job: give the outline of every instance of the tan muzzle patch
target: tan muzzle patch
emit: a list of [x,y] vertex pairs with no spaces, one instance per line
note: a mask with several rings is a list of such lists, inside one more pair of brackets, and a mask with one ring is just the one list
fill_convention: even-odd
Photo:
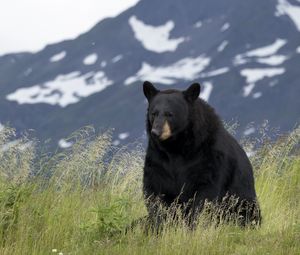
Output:
[[171,129],[169,124],[168,121],[165,121],[163,128],[162,133],[160,137],[161,140],[165,140],[169,138],[170,136],[171,138],[172,132],[171,134]]

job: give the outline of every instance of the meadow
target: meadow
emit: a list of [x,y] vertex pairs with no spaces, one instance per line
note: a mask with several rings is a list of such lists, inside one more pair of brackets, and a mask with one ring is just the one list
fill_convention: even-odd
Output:
[[[197,228],[192,231],[185,226],[184,221],[168,222],[159,234],[145,233],[143,225],[139,225],[131,230],[127,229],[131,222],[146,215],[142,192],[142,178],[144,151],[142,147],[138,145],[131,149],[113,147],[111,139],[111,132],[105,132],[96,136],[91,129],[87,127],[75,133],[71,138],[75,142],[71,149],[50,154],[40,146],[34,146],[39,143],[25,136],[16,142],[11,142],[16,134],[10,127],[0,131],[0,254],[24,255],[71,254],[173,254],[198,254],[231,254],[242,255],[259,254],[284,255],[300,254],[300,156],[299,152],[300,132],[299,127],[288,135],[283,136],[272,142],[266,139],[251,158],[254,169],[258,199],[261,207],[263,219],[261,227],[241,229],[233,224],[206,224],[205,215],[200,217]],[[246,148],[252,141],[243,140]]]

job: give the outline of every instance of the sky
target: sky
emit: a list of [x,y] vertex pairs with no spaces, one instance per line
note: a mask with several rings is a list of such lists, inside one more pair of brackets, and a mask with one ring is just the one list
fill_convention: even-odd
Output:
[[61,41],[65,39],[71,39],[88,30],[105,17],[113,17],[130,7],[136,4],[139,0],[1,0],[0,9],[0,55],[15,52],[26,51],[35,52],[41,50],[45,45]]

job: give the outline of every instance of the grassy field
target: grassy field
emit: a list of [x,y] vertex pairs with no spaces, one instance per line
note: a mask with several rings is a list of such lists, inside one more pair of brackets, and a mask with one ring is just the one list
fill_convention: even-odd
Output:
[[160,234],[146,234],[140,225],[129,232],[124,229],[134,220],[146,215],[141,188],[143,157],[143,150],[139,148],[129,151],[125,148],[117,149],[112,146],[109,132],[98,136],[91,135],[88,128],[80,131],[71,138],[77,142],[70,151],[56,153],[51,156],[41,150],[37,152],[26,137],[15,143],[6,144],[15,136],[13,130],[9,129],[2,130],[0,134],[0,254],[22,255],[27,254],[138,254],[206,254],[260,254],[281,254],[285,255],[300,254],[300,161],[299,150],[300,132],[299,128],[289,135],[272,144],[267,142],[251,159],[255,169],[256,187],[263,217],[262,227],[255,229],[242,229],[233,225],[206,225],[204,217],[200,217],[198,227],[193,231],[188,230],[181,221],[175,226],[171,224],[166,226]]

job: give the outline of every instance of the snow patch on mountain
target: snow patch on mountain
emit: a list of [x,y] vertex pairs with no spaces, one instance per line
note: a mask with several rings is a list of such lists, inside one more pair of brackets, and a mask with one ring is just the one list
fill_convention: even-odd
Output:
[[4,131],[4,124],[3,126],[0,122],[0,133],[3,129]]
[[275,42],[269,45],[246,52],[242,54],[238,54],[234,59],[233,61],[234,65],[240,65],[253,61],[253,60],[261,63],[265,63],[271,65],[277,65],[281,64],[288,59],[286,56],[280,55],[275,55],[281,47],[282,48],[287,42],[287,40],[277,38]]
[[81,98],[87,97],[95,93],[100,92],[113,83],[112,81],[107,78],[104,72],[100,71],[95,73],[93,72],[88,73],[80,77],[80,72],[74,72],[67,74],[63,75],[59,75],[52,81],[47,82],[43,84],[35,85],[31,87],[22,88],[18,89],[14,92],[6,96],[6,99],[10,101],[15,101],[19,104],[31,104],[44,103],[52,105],[58,105],[64,107],[79,102]]
[[120,133],[118,136],[118,137],[120,140],[124,140],[129,137],[129,132],[123,132],[125,133]]
[[121,54],[116,56],[112,59],[112,63],[115,63],[119,61],[123,58],[123,54],[122,56]]
[[131,16],[129,19],[129,23],[134,33],[136,39],[141,42],[144,48],[150,51],[160,53],[170,51],[174,51],[177,49],[178,45],[182,43],[185,39],[182,37],[174,39],[170,39],[170,33],[175,26],[174,22],[170,20],[163,25],[159,26],[154,26],[148,25],[144,23],[140,20],[138,20],[136,16]]
[[217,50],[219,51],[217,52],[222,52],[227,46],[228,45],[228,41],[226,40],[222,42],[219,46]]
[[249,60],[246,58],[245,58],[240,54],[236,56],[235,57],[233,60],[233,64],[236,66],[245,64],[250,61],[251,60]]
[[60,139],[58,143],[58,146],[63,149],[70,148],[73,144],[73,143],[68,141],[64,139]]
[[203,23],[200,21],[199,21],[195,23],[194,26],[196,28],[200,28],[201,27]]
[[256,132],[255,131],[256,129],[254,127],[250,127],[248,128],[242,133],[246,136],[248,136]]
[[287,56],[281,55],[274,55],[269,57],[263,58],[258,58],[256,61],[260,63],[276,66],[276,65],[280,65],[284,63],[288,58]]
[[210,82],[204,82],[202,85],[203,87],[200,94],[200,98],[206,101],[207,103],[209,100],[210,96],[213,89],[213,84]]
[[253,98],[256,99],[261,97],[262,96],[262,92],[257,92],[253,94]]
[[172,64],[173,65],[165,66],[155,67],[143,61],[141,69],[134,75],[130,77],[125,80],[125,85],[131,84],[137,81],[152,80],[150,81],[168,85],[175,84],[179,80],[193,80],[199,77],[200,73],[210,64],[210,58],[201,55],[201,56],[194,58],[190,58],[192,57],[182,59]]
[[200,78],[205,78],[215,76],[221,75],[228,72],[230,69],[228,67],[224,67],[224,68],[217,69],[209,72],[204,73],[200,75]]
[[294,23],[297,29],[300,31],[300,6],[290,4],[287,0],[278,0],[277,9],[277,10],[275,14],[277,16],[288,15],[289,17]]
[[242,54],[237,55],[236,58],[236,59],[241,60],[248,57],[248,58],[253,57],[265,57],[270,56],[277,53],[279,49],[283,47],[287,42],[287,40],[277,38],[275,42],[269,45],[259,48],[252,50]]
[[261,80],[266,77],[270,78],[271,77],[283,74],[285,72],[285,68],[257,68],[253,69],[245,69],[241,70],[241,75],[245,77],[248,84],[244,87],[243,96],[246,97],[251,93],[255,86],[255,83],[260,80]]
[[245,69],[241,71],[241,75],[246,77],[247,84],[248,83],[255,83],[260,80],[266,77],[272,77],[274,76],[283,74],[285,71],[285,69],[283,68],[260,68],[262,69],[257,68],[255,69]]
[[24,73],[24,76],[28,76],[32,73],[33,69],[31,68],[27,68]]
[[52,62],[56,62],[60,61],[65,58],[67,54],[66,51],[62,51],[62,52],[56,54],[51,57],[49,61]]
[[228,23],[226,23],[222,26],[221,31],[223,32],[229,29],[230,28],[230,24]]
[[249,57],[264,57],[272,55],[278,52],[278,50],[284,46],[287,42],[288,41],[280,38],[277,38],[275,42],[269,45],[259,48],[252,50],[243,54],[244,56]]
[[117,146],[120,145],[121,142],[117,139],[118,140],[114,140],[112,143],[113,146]]
[[247,85],[243,87],[243,96],[246,97],[250,95],[255,86],[255,83],[251,83],[247,84]]
[[279,80],[278,82],[278,79],[274,79],[276,80],[272,80],[269,84],[270,87],[273,87],[278,84]]
[[86,65],[91,65],[95,64],[98,58],[98,55],[95,53],[93,53],[89,55],[84,58],[83,63]]

